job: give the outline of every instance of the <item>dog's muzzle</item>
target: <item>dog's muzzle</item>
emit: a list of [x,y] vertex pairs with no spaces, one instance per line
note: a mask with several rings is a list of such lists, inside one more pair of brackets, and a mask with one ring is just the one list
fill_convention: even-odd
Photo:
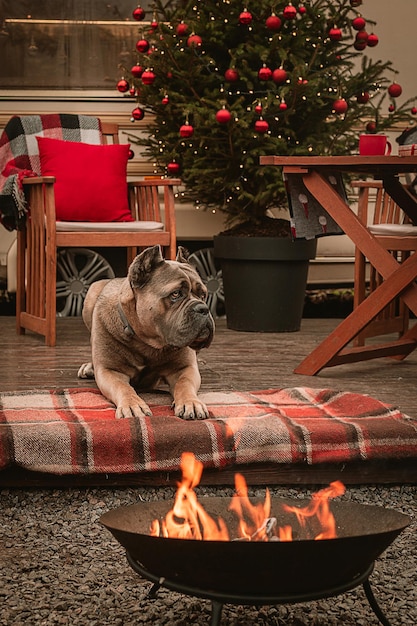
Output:
[[213,339],[215,326],[214,320],[209,309],[205,303],[201,302],[194,306],[192,313],[195,323],[195,325],[199,330],[197,335],[189,345],[195,350],[197,350],[208,347],[211,343]]

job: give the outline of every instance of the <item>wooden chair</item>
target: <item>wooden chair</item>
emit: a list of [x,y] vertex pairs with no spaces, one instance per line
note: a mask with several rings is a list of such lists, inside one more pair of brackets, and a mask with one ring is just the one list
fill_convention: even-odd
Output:
[[[398,262],[402,262],[417,250],[417,228],[411,224],[405,214],[385,191],[380,181],[352,181],[352,187],[359,189],[358,206],[358,216],[362,222],[368,225],[371,232],[376,237],[386,250],[390,252]],[[395,333],[400,337],[407,331],[409,324],[409,309],[401,298],[397,298],[376,317],[367,326],[354,340],[354,346],[364,346],[367,338]],[[369,265],[369,281],[367,275],[367,260],[357,247],[355,253],[354,282],[354,308],[358,307],[361,302],[382,283],[383,279],[373,266]]]
[[[158,244],[163,247],[167,258],[174,259],[176,255],[176,228],[174,198],[174,187],[182,181],[175,179],[152,179],[128,183],[129,205],[134,222],[57,222],[55,215],[54,186],[55,179],[52,175],[43,177],[25,178],[23,182],[30,210],[30,218],[26,220],[25,228],[17,232],[17,275],[16,316],[17,334],[23,334],[26,329],[43,335],[47,346],[56,345],[56,273],[58,248],[94,248],[127,247],[127,266],[132,261],[140,248]],[[103,143],[119,143],[119,130],[116,124],[102,123]]]

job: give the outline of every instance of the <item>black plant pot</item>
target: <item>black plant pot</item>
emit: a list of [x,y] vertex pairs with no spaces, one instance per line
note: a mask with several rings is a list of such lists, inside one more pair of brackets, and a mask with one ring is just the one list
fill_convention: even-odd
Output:
[[316,240],[305,240],[301,239],[293,241],[289,238],[267,237],[252,237],[220,235],[214,237],[214,255],[221,261],[225,298],[227,325],[230,329],[242,331],[273,332],[292,332],[300,329],[304,303],[309,262],[316,255]]

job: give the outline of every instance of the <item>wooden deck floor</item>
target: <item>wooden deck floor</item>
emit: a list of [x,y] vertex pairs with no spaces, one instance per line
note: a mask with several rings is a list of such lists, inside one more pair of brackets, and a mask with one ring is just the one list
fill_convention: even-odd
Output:
[[[303,319],[301,331],[293,333],[248,333],[228,330],[224,319],[217,321],[215,340],[210,348],[201,352],[199,356],[200,369],[202,376],[202,390],[252,390],[300,386],[337,389],[367,394],[398,406],[405,413],[413,417],[417,416],[417,350],[402,362],[387,358],[323,369],[319,375],[313,377],[293,374],[294,367],[339,323],[334,319]],[[41,336],[30,333],[20,336],[15,335],[15,317],[0,317],[1,356],[0,363],[0,390],[5,391],[28,390],[59,387],[96,386],[93,381],[78,380],[77,375],[78,366],[90,358],[89,336],[80,318],[58,318],[57,347],[46,347]],[[417,482],[417,466],[413,471]],[[290,477],[284,482],[292,482]]]
[[[402,362],[387,358],[323,369],[316,377],[293,374],[294,367],[339,323],[334,319],[303,319],[301,331],[293,333],[256,333],[238,332],[227,329],[225,319],[217,320],[215,340],[210,348],[202,351],[199,356],[203,390],[251,390],[295,386],[328,387],[373,395],[381,400],[397,404],[406,413],[417,416],[417,350]],[[79,365],[90,358],[89,336],[80,318],[58,318],[57,347],[45,347],[42,337],[28,332],[20,337],[15,334],[15,317],[0,317],[1,356],[0,361],[0,387],[1,391],[30,390],[40,388],[94,386],[94,382],[77,380],[77,372]]]

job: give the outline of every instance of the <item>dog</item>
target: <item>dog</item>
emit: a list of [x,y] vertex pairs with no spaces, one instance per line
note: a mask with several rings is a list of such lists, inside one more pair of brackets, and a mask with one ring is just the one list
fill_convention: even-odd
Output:
[[122,418],[148,416],[152,415],[150,408],[136,392],[135,388],[148,390],[156,387],[159,381],[164,380],[168,384],[173,398],[173,406],[176,416],[185,419],[205,419],[209,416],[207,407],[197,396],[201,381],[197,360],[197,351],[210,345],[214,335],[214,321],[206,302],[207,290],[199,275],[192,265],[187,262],[189,252],[180,247],[175,261],[164,260],[160,246],[155,246],[146,249],[135,258],[129,268],[127,277],[101,280],[93,283],[88,290],[83,307],[83,319],[90,332],[92,355],[92,362],[84,363],[78,371],[78,378],[94,378],[101,393],[116,405],[116,418]]

